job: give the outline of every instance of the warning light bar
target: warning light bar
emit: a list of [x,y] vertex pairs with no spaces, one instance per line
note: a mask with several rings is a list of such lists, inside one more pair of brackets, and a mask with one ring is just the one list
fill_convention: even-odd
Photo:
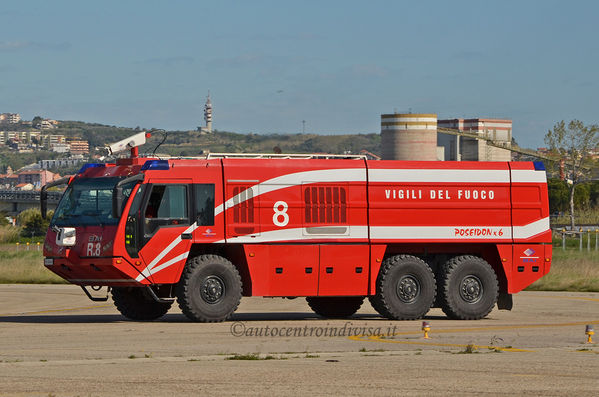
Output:
[[167,170],[169,169],[169,165],[168,160],[147,160],[143,165],[141,169],[142,171],[149,170]]
[[87,163],[82,166],[78,172],[78,174],[80,174],[84,173],[87,169],[92,168],[101,168],[105,167],[105,164],[101,163]]

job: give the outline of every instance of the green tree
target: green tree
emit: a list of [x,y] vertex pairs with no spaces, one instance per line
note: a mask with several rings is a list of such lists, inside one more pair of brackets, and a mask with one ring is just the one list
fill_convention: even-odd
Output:
[[41,210],[32,208],[21,212],[17,217],[17,221],[19,225],[23,226],[21,234],[24,237],[41,236],[45,235],[48,228],[52,213],[49,213],[46,219],[42,219],[40,211]]
[[599,205],[599,181],[594,181],[590,183],[590,204],[593,208]]
[[557,179],[549,179],[548,182],[549,207],[551,213],[566,211],[568,209],[569,197],[569,189],[567,185],[564,181]]
[[585,183],[583,184],[579,184],[576,189],[574,197],[574,203],[575,209],[588,209],[590,206],[590,193],[591,187],[589,183]]
[[35,116],[32,120],[32,126],[35,127],[43,121],[43,118],[40,116]]
[[0,211],[0,226],[6,226],[10,224],[10,223],[7,218],[7,213],[3,211]]
[[590,150],[596,148],[599,144],[599,125],[595,124],[586,126],[580,120],[572,120],[567,124],[562,120],[554,125],[553,129],[549,130],[545,137],[545,142],[554,155],[558,156],[563,165],[569,189],[569,204],[571,227],[575,229],[575,222],[574,215],[575,211],[574,196],[577,185],[589,178],[585,171],[592,162]]

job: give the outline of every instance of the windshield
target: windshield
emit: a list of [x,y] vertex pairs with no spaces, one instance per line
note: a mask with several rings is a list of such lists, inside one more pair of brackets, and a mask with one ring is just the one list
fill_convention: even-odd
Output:
[[[113,189],[118,181],[124,178],[120,177],[107,177],[103,178],[88,178],[75,180],[66,190],[56,210],[51,222],[51,226],[70,226],[99,225],[101,226],[118,224],[118,219],[112,217],[112,197]],[[126,203],[135,182],[123,186],[123,203]]]

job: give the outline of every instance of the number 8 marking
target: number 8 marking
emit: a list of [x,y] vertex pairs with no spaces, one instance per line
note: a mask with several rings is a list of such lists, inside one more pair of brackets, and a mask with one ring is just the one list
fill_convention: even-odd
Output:
[[[276,201],[273,207],[274,212],[273,217],[273,223],[277,226],[282,227],[286,226],[289,222],[289,216],[287,212],[288,208],[288,204],[284,201]],[[282,210],[278,209],[282,206]],[[280,217],[284,218],[280,221]]]

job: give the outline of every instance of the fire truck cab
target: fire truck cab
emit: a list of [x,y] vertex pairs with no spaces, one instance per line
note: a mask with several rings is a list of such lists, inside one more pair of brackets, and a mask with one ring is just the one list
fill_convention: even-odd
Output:
[[92,298],[86,287],[108,286],[117,309],[130,320],[153,320],[165,314],[176,299],[183,313],[193,321],[211,322],[229,319],[243,296],[304,297],[315,312],[328,318],[353,316],[367,297],[376,311],[391,320],[423,318],[431,307],[441,307],[449,317],[457,319],[479,319],[488,315],[497,303],[500,309],[512,309],[511,296],[549,272],[551,261],[551,243],[546,176],[542,162],[430,162],[370,161],[361,156],[285,155],[211,155],[204,158],[127,158],[104,164],[86,164],[75,177],[47,185],[41,193],[43,213],[46,188],[61,183],[69,183],[51,221],[44,245],[45,267],[72,283],[77,284]]

